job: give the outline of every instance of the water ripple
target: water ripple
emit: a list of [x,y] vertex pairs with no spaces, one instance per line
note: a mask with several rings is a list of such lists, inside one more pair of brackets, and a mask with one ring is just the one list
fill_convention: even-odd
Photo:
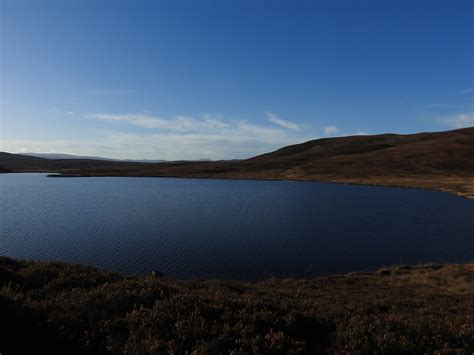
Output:
[[388,264],[431,262],[464,262],[474,260],[472,241],[474,234],[474,202],[439,192],[394,188],[258,181],[129,178],[47,179],[44,174],[0,174],[0,254],[12,257],[80,262],[131,274],[146,274],[153,270],[160,270],[167,276],[183,278],[212,277],[241,279],[257,279],[272,276],[307,276],[356,270],[372,270]]

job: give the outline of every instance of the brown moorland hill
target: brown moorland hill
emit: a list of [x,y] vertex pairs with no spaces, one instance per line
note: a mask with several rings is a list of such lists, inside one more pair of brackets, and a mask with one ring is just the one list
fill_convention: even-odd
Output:
[[235,161],[189,162],[184,161],[157,163],[143,163],[89,160],[55,160],[25,157],[4,153],[0,153],[0,167],[16,172],[47,171],[58,171],[65,173],[100,176],[152,176],[209,178],[262,179],[281,179],[410,187],[436,189],[474,198],[474,127],[449,131],[424,133],[405,135],[390,134],[325,138],[285,147],[270,153],[260,155],[249,159]]

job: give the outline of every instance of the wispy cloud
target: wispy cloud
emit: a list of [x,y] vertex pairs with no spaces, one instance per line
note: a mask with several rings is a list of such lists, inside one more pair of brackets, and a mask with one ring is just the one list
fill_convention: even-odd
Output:
[[468,88],[460,91],[460,94],[463,94],[474,93],[474,87],[470,87],[472,88]]
[[268,121],[284,128],[294,130],[300,130],[300,128],[298,124],[289,121],[281,118],[271,112],[265,112]]
[[[138,114],[90,113],[88,114],[78,114],[78,117],[85,117],[112,123],[107,130],[96,131],[84,141],[69,141],[51,139],[47,141],[23,140],[2,140],[0,146],[4,151],[56,152],[83,155],[105,156],[113,158],[144,159],[163,159],[172,160],[208,158],[213,159],[233,159],[246,158],[280,148],[287,145],[298,143],[317,138],[305,129],[304,133],[300,130],[288,129],[280,125],[271,126],[262,119],[261,123],[235,119],[227,119],[221,114],[205,114],[197,117],[179,116],[168,118],[152,115]],[[139,131],[130,132],[129,125],[143,128]]]
[[433,104],[429,104],[423,105],[423,106],[429,109],[462,109],[468,107],[472,107],[472,103],[454,104],[447,104],[435,103],[431,103]]
[[454,105],[442,104],[427,104],[426,107],[429,108],[452,108],[453,106]]
[[[192,160],[206,158],[215,160],[222,159],[242,159],[271,151],[289,145],[303,142],[321,137],[312,134],[310,129],[295,130],[278,124],[272,126],[262,118],[261,122],[233,119],[229,119],[220,114],[206,114],[194,117],[180,116],[165,118],[159,116],[143,114],[128,114],[92,113],[90,114],[75,114],[79,117],[86,117],[111,123],[105,131],[101,125],[100,130],[89,131],[83,140],[79,138],[75,140],[54,139],[46,140],[26,140],[6,139],[0,140],[0,150],[14,152],[21,152],[66,153],[79,155],[96,156],[124,159],[143,159]],[[324,132],[326,136],[345,133],[335,126],[324,127]],[[142,128],[141,130],[130,130],[129,125]]]
[[340,130],[338,127],[334,126],[327,126],[322,128],[326,136],[329,136],[337,134]]
[[133,90],[123,90],[117,89],[119,90],[88,90],[87,92],[88,94],[97,95],[117,95],[132,94],[136,92]]
[[220,130],[229,128],[231,126],[223,121],[222,120],[222,115],[216,114],[218,115],[207,114],[203,115],[204,119],[203,126],[204,126],[212,130]]
[[82,141],[48,140],[44,141],[26,140],[1,140],[0,145],[0,150],[12,152],[32,152],[65,153],[80,155],[88,155],[124,159],[155,159],[178,160],[187,159],[191,160],[205,158],[217,160],[222,159],[235,159],[246,158],[274,150],[287,145],[303,142],[316,137],[292,135],[281,129],[276,129],[255,125],[245,122],[240,122],[225,129],[221,129],[216,132],[185,132],[131,133],[112,131],[103,132],[100,136]]
[[139,114],[119,114],[96,113],[92,114],[86,114],[83,116],[106,121],[125,122],[131,125],[143,128],[160,130],[174,132],[190,132],[209,133],[209,131],[224,133],[234,132],[258,133],[264,135],[269,132],[276,133],[276,132],[287,134],[282,128],[298,131],[300,127],[296,124],[280,119],[271,113],[266,113],[270,122],[277,124],[279,128],[268,127],[255,124],[251,124],[246,121],[241,120],[239,121],[227,122],[222,119],[222,115],[218,114],[204,114],[202,118],[198,118],[187,116],[178,116],[171,118],[165,118],[154,116]]
[[103,152],[107,156],[111,156],[114,152],[106,141],[93,139],[87,140],[27,140],[8,139],[0,141],[0,151],[17,152],[22,153],[26,152],[39,153],[65,153],[81,155],[93,155],[98,151]]
[[441,122],[447,125],[452,128],[462,128],[467,127],[474,126],[474,114],[472,113],[463,113],[457,115],[448,117],[441,119]]
[[137,114],[128,114],[122,115],[101,113],[99,114],[87,114],[85,116],[107,121],[121,121],[139,127],[151,129],[159,129],[171,131],[189,131],[197,129],[199,126],[199,122],[192,117],[180,116],[170,119],[160,118],[160,117]]

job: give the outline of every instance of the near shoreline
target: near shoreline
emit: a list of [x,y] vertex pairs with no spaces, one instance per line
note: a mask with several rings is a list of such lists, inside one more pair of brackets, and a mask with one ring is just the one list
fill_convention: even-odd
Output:
[[396,266],[369,273],[361,272],[307,279],[273,279],[248,283],[218,280],[190,280],[184,281],[162,278],[156,273],[147,277],[127,277],[89,267],[62,263],[25,261],[1,257],[0,262],[0,319],[7,325],[0,348],[1,353],[55,351],[105,353],[234,353],[454,353],[467,354],[474,350],[474,264],[444,265]]

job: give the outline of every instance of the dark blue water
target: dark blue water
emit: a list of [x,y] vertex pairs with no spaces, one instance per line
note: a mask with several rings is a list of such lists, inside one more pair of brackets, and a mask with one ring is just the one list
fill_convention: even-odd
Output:
[[309,276],[358,270],[372,270],[391,264],[415,264],[427,262],[466,262],[474,260],[474,201],[443,193],[411,189],[287,182],[183,179],[161,178],[48,178],[43,174],[0,174],[0,255],[41,260],[57,260],[89,264],[129,274],[145,274],[153,270],[160,270],[167,276],[180,278],[211,277],[242,279],[256,279],[274,276],[283,277]]

